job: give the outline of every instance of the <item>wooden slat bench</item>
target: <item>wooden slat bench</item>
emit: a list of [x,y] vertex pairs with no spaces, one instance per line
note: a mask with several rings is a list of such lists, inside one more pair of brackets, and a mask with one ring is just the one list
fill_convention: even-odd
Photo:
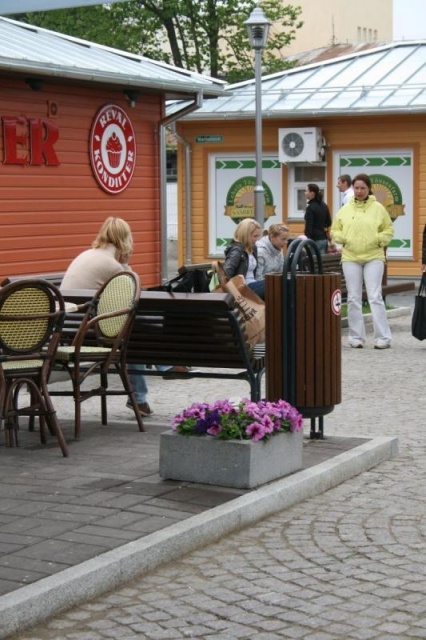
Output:
[[[322,255],[323,273],[339,273],[341,276],[341,284],[342,300],[346,302],[347,296],[347,291],[345,278],[343,273],[340,253],[328,254]],[[385,267],[382,283],[382,294],[384,298],[388,295],[414,290],[415,289],[415,285],[414,281],[397,281],[390,283],[388,281],[387,274],[387,270]],[[367,294],[364,287],[363,292],[363,300],[367,302]]]
[[42,279],[47,281],[56,286],[59,287],[62,281],[65,272],[58,272],[56,273],[34,274],[29,275],[9,276],[3,280],[0,284],[2,287],[12,283],[23,279],[32,278]]
[[[165,374],[156,370],[155,365],[199,367],[203,369],[179,375],[179,379],[206,378],[246,380],[250,386],[250,398],[256,401],[261,398],[261,381],[265,370],[264,347],[249,350],[234,307],[234,298],[229,294],[217,293],[195,294],[142,291],[136,317],[127,351],[127,360],[130,371],[132,364],[148,364],[154,366],[144,371],[143,375],[154,376],[161,376]],[[90,292],[64,291],[63,294],[66,301],[79,304],[90,298]],[[65,333],[72,333],[76,314],[70,314],[66,320]]]
[[[246,380],[250,386],[251,399],[259,400],[261,392],[261,380],[265,370],[264,347],[256,348],[251,353],[248,349],[234,309],[234,300],[230,294],[188,294],[142,291],[138,312],[128,349],[128,365],[146,363],[153,366],[145,371],[144,375],[164,375],[155,368],[156,364],[183,365],[190,367],[201,367],[207,370],[192,372],[178,376],[183,379],[197,378],[239,379]],[[67,315],[63,331],[65,340],[71,341],[79,325],[82,315],[77,313],[72,313]],[[63,292],[66,301],[81,304],[92,297],[93,291],[76,291]],[[51,273],[28,276],[36,278],[42,278],[60,286],[64,273]],[[3,286],[27,276],[9,276],[0,284]]]
[[[332,254],[326,254],[322,255],[323,273],[338,273],[341,277],[341,287],[342,299],[345,303],[347,299],[347,292],[346,283],[342,268],[340,252]],[[384,298],[388,295],[415,290],[415,281],[394,281],[390,284],[388,281],[386,265],[382,282],[382,294]],[[198,264],[190,264],[181,266],[178,272],[183,274],[189,271],[200,269],[201,270],[207,270],[211,269],[211,263],[200,263]],[[367,303],[367,294],[365,288],[363,288],[363,301]]]
[[[201,378],[242,379],[249,383],[251,399],[257,401],[261,396],[261,381],[264,371],[264,353],[260,352],[260,358],[248,349],[234,306],[234,299],[230,294],[214,293],[196,294],[152,292],[142,291],[135,321],[128,347],[127,359],[130,369],[132,364],[147,363],[154,365],[182,365],[190,367],[200,367],[208,370],[192,372],[178,377],[187,378]],[[146,375],[165,375],[154,368],[146,371]]]

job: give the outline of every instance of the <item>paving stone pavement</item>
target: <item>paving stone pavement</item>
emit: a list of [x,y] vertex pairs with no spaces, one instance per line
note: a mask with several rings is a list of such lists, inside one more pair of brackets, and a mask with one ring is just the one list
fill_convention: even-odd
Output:
[[[398,436],[400,449],[398,456],[322,494],[301,503],[155,570],[104,596],[73,609],[32,630],[13,637],[23,640],[174,639],[193,637],[219,640],[248,639],[308,638],[314,640],[426,638],[426,519],[424,401],[416,384],[424,361],[426,345],[413,339],[410,333],[410,316],[392,318],[393,348],[386,351],[373,350],[370,330],[368,347],[361,350],[348,349],[343,335],[343,401],[325,421],[326,435],[372,437],[379,435]],[[192,398],[193,389],[179,382],[182,407]],[[161,410],[160,391],[152,385],[155,409]],[[56,473],[60,478],[62,460],[58,458]]]

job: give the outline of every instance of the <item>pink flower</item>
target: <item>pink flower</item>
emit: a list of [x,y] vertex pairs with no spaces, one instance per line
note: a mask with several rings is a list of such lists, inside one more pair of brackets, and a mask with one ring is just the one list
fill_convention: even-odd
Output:
[[289,412],[288,418],[290,421],[290,430],[293,431],[301,431],[303,428],[303,416],[293,407],[292,406]]
[[274,431],[274,423],[272,419],[267,415],[263,417],[262,421],[265,431],[266,434],[272,434]]
[[222,431],[222,426],[219,424],[215,424],[208,429],[207,430],[207,434],[210,435],[215,436]]
[[246,429],[246,433],[250,436],[253,441],[255,442],[259,441],[263,439],[266,433],[264,425],[257,422],[253,422],[253,423],[249,425]]
[[303,427],[303,417],[297,409],[284,400],[273,402],[262,400],[255,402],[246,398],[235,404],[229,400],[219,400],[212,403],[195,403],[174,417],[172,421],[172,427],[178,434],[200,436],[207,435],[224,440],[251,440],[255,442],[268,439],[278,433],[289,431],[300,431]]

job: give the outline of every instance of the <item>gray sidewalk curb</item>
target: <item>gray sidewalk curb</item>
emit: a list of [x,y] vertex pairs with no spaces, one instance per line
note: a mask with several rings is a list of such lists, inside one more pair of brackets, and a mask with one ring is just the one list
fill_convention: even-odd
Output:
[[287,477],[198,515],[132,542],[42,580],[0,597],[0,638],[4,639],[13,634],[35,625],[61,612],[123,585],[137,576],[150,571],[163,564],[177,559],[188,553],[220,539],[227,534],[248,526],[272,514],[290,507],[306,499],[322,493],[398,454],[398,439],[393,437],[376,437],[365,443],[315,466]]
[[[387,310],[387,318],[393,318],[410,315],[413,313],[413,308],[409,307],[400,307],[396,308]],[[364,320],[366,324],[372,324],[372,314],[364,314]],[[343,317],[341,323],[342,328],[348,328],[348,319]]]

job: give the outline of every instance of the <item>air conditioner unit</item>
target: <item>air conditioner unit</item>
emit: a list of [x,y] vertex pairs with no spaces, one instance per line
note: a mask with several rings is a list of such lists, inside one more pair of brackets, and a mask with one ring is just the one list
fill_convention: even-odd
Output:
[[321,161],[321,149],[323,142],[322,133],[320,128],[312,127],[304,128],[282,129],[278,129],[278,137],[279,159],[281,163],[302,162],[316,162]]

